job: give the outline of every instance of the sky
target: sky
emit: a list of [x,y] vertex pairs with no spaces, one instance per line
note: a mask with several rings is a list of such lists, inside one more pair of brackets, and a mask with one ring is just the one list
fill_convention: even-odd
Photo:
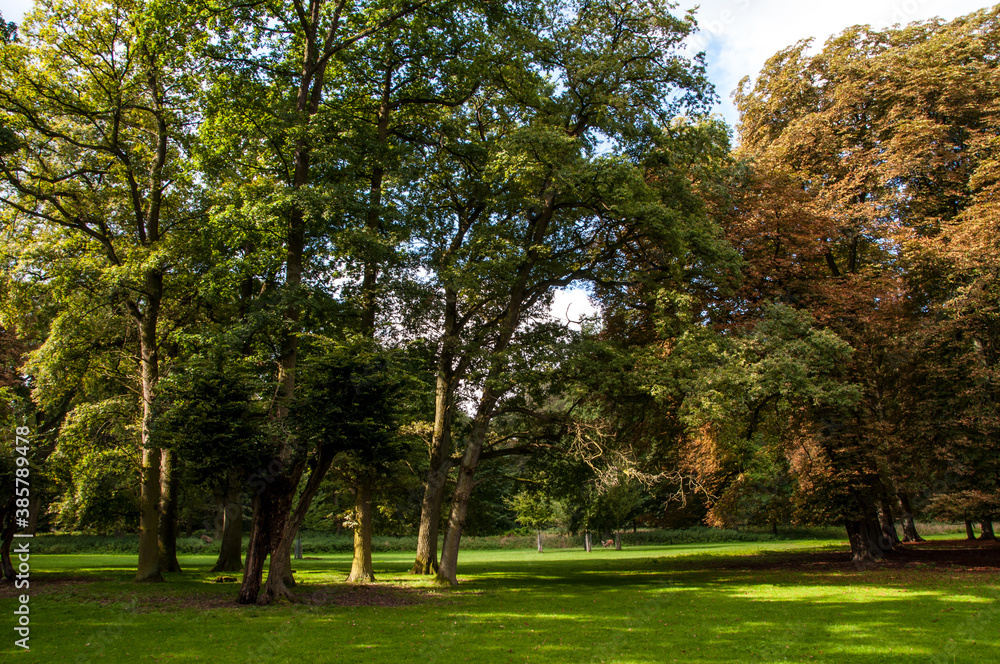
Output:
[[[806,4],[798,0],[680,0],[678,10],[683,11],[698,6],[696,16],[701,31],[690,44],[695,51],[705,51],[710,80],[715,84],[720,101],[716,109],[730,126],[735,128],[738,118],[731,96],[744,75],[754,78],[767,59],[776,52],[802,39],[813,37],[818,48],[831,36],[852,25],[867,24],[879,29],[899,24],[939,17],[948,20],[992,5],[982,0],[840,0]],[[583,291],[572,289],[558,294],[553,313],[561,318],[577,319],[594,311]],[[31,4],[31,0],[0,0],[0,9],[5,20],[18,22]]]
[[867,24],[877,29],[939,17],[949,20],[993,5],[983,0],[839,0],[805,4],[799,0],[681,0],[678,8],[681,12],[699,5],[696,15],[700,31],[691,44],[695,50],[703,50],[706,54],[709,78],[714,84],[721,102],[716,109],[732,128],[739,119],[730,97],[744,75],[753,79],[770,56],[802,39],[814,38],[814,45],[819,48],[830,37],[853,25]]

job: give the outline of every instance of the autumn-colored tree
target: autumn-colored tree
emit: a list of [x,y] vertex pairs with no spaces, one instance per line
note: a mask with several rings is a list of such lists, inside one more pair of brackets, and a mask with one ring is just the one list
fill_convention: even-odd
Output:
[[745,194],[729,232],[750,263],[751,293],[734,308],[741,313],[749,309],[742,303],[774,298],[811,311],[819,323],[836,332],[856,349],[846,377],[864,390],[857,408],[842,417],[813,413],[822,424],[821,441],[830,458],[836,481],[852,498],[839,515],[846,520],[856,560],[880,555],[893,545],[892,502],[929,485],[933,453],[930,441],[943,439],[939,423],[924,431],[913,424],[928,421],[922,414],[944,412],[950,397],[941,391],[919,389],[928,373],[927,358],[917,355],[948,333],[948,326],[936,326],[936,311],[953,296],[935,276],[936,264],[923,248],[939,241],[943,229],[962,223],[976,199],[970,194],[990,157],[980,146],[996,124],[995,103],[996,69],[989,54],[997,52],[995,12],[984,10],[948,23],[934,21],[881,31],[856,26],[830,39],[820,53],[808,54],[809,42],[802,42],[771,57],[752,88],[746,83],[736,97],[741,114],[741,156],[750,162],[752,193]]

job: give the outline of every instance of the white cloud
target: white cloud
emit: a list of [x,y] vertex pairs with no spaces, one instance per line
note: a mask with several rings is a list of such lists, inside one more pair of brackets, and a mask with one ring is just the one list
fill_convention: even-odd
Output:
[[802,39],[813,37],[817,46],[821,46],[829,37],[853,25],[866,24],[881,29],[897,23],[901,24],[938,17],[948,20],[989,6],[978,0],[842,0],[813,4],[782,0],[685,0],[678,11],[701,5],[696,14],[701,32],[692,43],[695,48],[706,52],[710,78],[722,100],[718,110],[732,127],[738,118],[731,96],[741,79],[748,75],[753,79],[768,58],[778,51]]

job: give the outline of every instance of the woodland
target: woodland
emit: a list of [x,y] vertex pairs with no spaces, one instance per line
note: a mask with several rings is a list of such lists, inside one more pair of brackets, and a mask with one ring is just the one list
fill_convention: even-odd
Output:
[[[990,540],[1000,506],[1000,5],[959,18],[888,28],[852,27],[823,44],[803,40],[779,52],[734,94],[741,122],[733,129],[710,111],[718,98],[701,55],[686,46],[698,23],[665,0],[40,0],[20,25],[0,21],[0,414],[5,442],[23,427],[30,442],[20,466],[13,444],[0,447],[0,518],[3,577],[12,582],[14,532],[139,535],[134,581],[174,583],[180,536],[209,532],[220,545],[214,572],[242,574],[227,601],[262,605],[295,598],[292,558],[300,532],[353,533],[352,582],[373,583],[372,540],[380,535],[416,537],[410,573],[456,586],[463,537],[533,535],[555,528],[620,548],[623,530],[704,526],[734,529],[837,525],[859,566],[890,557],[903,541],[921,540],[915,520],[964,524],[969,537]],[[553,303],[565,293],[586,293],[596,313],[570,320]],[[14,493],[22,469],[30,467],[31,495]]]

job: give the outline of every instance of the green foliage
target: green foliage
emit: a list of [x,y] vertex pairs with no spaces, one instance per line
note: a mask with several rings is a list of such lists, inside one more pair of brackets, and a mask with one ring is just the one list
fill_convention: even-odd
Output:
[[129,399],[119,397],[97,402],[80,404],[68,415],[59,432],[56,449],[47,462],[47,473],[52,479],[58,498],[52,506],[58,527],[67,530],[83,530],[105,532],[112,530],[130,531],[134,529],[138,513],[138,447],[137,414],[134,403]]
[[12,22],[5,22],[3,19],[2,13],[0,13],[0,43],[8,44],[17,40],[17,25]]
[[588,526],[593,529],[598,530],[605,528],[613,529],[620,532],[624,524],[633,517],[637,515],[640,509],[649,498],[649,493],[642,485],[626,476],[620,476],[615,483],[604,487],[598,492],[588,512]]
[[288,420],[300,441],[308,445],[328,446],[332,450],[350,453],[360,467],[378,472],[402,457],[408,448],[409,441],[398,434],[404,417],[414,410],[413,388],[420,386],[406,370],[399,353],[379,349],[372,341],[362,338],[339,342],[327,339],[314,338],[315,349],[302,364],[300,372],[301,382],[290,408]]
[[951,492],[935,494],[930,499],[926,509],[926,513],[936,518],[952,521],[980,521],[1000,518],[1000,493],[971,490],[952,490]]
[[762,407],[772,402],[790,405],[838,410],[849,409],[860,399],[859,387],[841,379],[852,348],[831,331],[817,328],[810,313],[775,303],[766,309],[762,320],[746,335],[730,340],[718,339],[717,364],[700,373],[686,401],[686,420],[693,429],[712,422],[721,438],[735,443],[756,431]]
[[541,530],[549,525],[553,520],[556,514],[556,510],[551,500],[536,492],[531,492],[523,490],[505,500],[506,505],[516,513],[516,518],[518,522],[527,527],[537,530]]
[[154,443],[163,448],[175,450],[189,478],[196,483],[218,484],[224,482],[227,470],[239,469],[246,473],[263,465],[270,451],[264,406],[257,396],[263,388],[259,380],[244,368],[223,366],[217,358],[195,356],[183,362],[173,364],[169,374],[160,380],[155,406],[156,414],[151,430]]

